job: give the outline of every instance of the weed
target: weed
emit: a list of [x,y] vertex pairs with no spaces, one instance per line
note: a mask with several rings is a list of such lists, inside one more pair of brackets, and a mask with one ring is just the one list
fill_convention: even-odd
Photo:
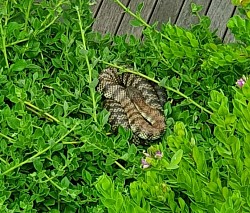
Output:
[[[237,43],[225,44],[209,29],[210,19],[199,15],[200,6],[192,4],[192,12],[198,16],[200,22],[188,30],[166,23],[158,31],[155,25],[148,25],[139,15],[144,4],[139,4],[135,14],[117,0],[113,0],[133,17],[132,25],[144,27],[144,41],[131,36],[102,36],[92,31],[91,26],[93,22],[89,0],[55,0],[49,1],[17,0],[15,1],[2,1],[0,9],[0,125],[1,129],[0,136],[0,212],[130,212],[250,212],[249,192],[250,162],[250,102],[250,82],[248,78],[250,70],[250,33],[249,5],[248,1],[232,1],[238,5],[243,16],[236,15],[228,21],[228,27],[235,36]],[[108,120],[109,113],[102,107],[101,95],[94,89],[98,83],[98,73],[107,66],[117,67],[122,72],[129,72],[139,75],[164,87],[168,96],[164,109],[168,128],[164,136],[149,147],[137,146],[130,143],[131,133],[119,127],[118,133],[112,133]],[[126,69],[128,65],[134,69]]]

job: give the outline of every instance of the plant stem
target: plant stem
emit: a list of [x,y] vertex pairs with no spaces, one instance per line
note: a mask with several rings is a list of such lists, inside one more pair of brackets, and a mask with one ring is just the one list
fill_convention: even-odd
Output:
[[18,40],[14,42],[7,44],[6,43],[6,47],[8,47],[21,43],[29,40],[29,38],[25,38],[25,39]]
[[125,169],[119,162],[115,161],[115,164],[119,166],[119,167],[125,171],[126,171],[126,167]]
[[0,133],[0,136],[8,140],[13,143],[14,141],[15,143],[15,140],[11,138],[10,137],[5,135],[2,133]]
[[52,145],[50,145],[46,148],[41,151],[37,152],[36,154],[22,162],[12,167],[1,174],[0,175],[5,175],[14,170],[17,168],[18,168],[24,165],[25,164],[32,162],[32,160],[36,158],[49,150],[54,146],[60,142],[75,129],[78,124],[75,124],[68,132],[59,139]]
[[[79,9],[77,6],[76,9],[78,15],[79,25],[81,33],[82,41],[84,50],[87,52],[86,40],[85,35],[85,30],[84,32],[83,27],[80,14]],[[90,86],[90,94],[92,99],[93,111],[93,118],[95,122],[97,122],[97,118],[96,111],[97,107],[95,97],[95,89]],[[89,76],[88,80],[89,86],[92,82],[92,70],[93,70],[90,64],[89,59],[87,53],[85,54],[85,58],[89,74]]]
[[[143,74],[139,72],[128,69],[105,61],[102,61],[103,63],[116,68],[124,71],[130,73],[141,76],[142,77],[153,82],[157,84],[161,83],[160,82]],[[211,115],[213,113],[202,106],[178,90],[174,89],[175,88],[169,87],[164,85],[163,87],[168,90],[173,92],[183,97],[188,100],[188,101],[196,106],[202,110],[206,112]]]
[[1,160],[4,164],[8,164],[8,162],[4,160],[4,159],[0,157],[0,162]]
[[151,33],[149,36],[150,40],[152,43],[157,52],[158,52],[159,56],[161,59],[166,65],[171,67],[172,71],[179,75],[180,77],[181,75],[181,73],[174,69],[170,64],[162,55],[160,52],[159,48],[157,46],[152,38],[152,37]]
[[[84,141],[87,143],[92,146],[101,151],[105,154],[105,150],[104,150],[96,145],[87,141]],[[115,164],[119,166],[122,170],[126,171],[126,167],[125,169],[120,163],[115,160],[115,162],[114,160]],[[114,155],[116,154],[110,153],[109,154],[114,156],[115,158],[118,157]]]
[[[116,3],[127,13],[136,19],[140,22],[146,27],[152,29],[152,26],[151,26],[144,21],[140,16],[138,16],[134,13],[128,8],[119,0],[112,0]],[[156,33],[160,34],[161,36],[170,41],[172,40],[172,39],[165,35],[159,32],[158,30],[154,29]]]
[[124,11],[139,21],[145,26],[149,28],[153,28],[148,24],[140,17],[135,14],[128,8],[119,0],[114,0],[114,2],[118,4]]
[[63,191],[63,187],[62,189],[58,184],[56,184],[53,180],[54,177],[50,177],[46,175],[48,174],[45,174],[45,176],[47,179],[47,181],[51,182],[51,184],[55,186],[55,187],[61,191]]
[[46,26],[40,30],[34,33],[34,36],[36,36],[44,31],[54,23],[58,18],[61,13],[62,12],[58,13],[58,15],[54,17],[54,19],[48,24],[46,24]]
[[[42,29],[35,31],[33,35],[36,36],[43,32],[44,31],[54,23],[58,18],[62,12],[63,11],[59,11],[58,13],[53,19],[50,23],[46,23],[46,21],[50,18],[51,14],[51,13],[47,15],[44,21],[42,22],[41,27],[44,26]],[[15,45],[29,40],[29,38],[23,38],[25,39],[18,40],[16,41],[5,45],[5,47],[9,47]],[[63,3],[63,1],[60,1],[55,7],[53,11],[56,11],[60,5],[61,6]]]
[[[44,26],[45,27],[35,32],[34,33],[35,36],[39,34],[45,30],[53,24],[58,18],[62,12],[63,11],[58,11],[58,15],[57,13],[56,17],[55,14],[50,13],[52,12],[49,13],[41,24],[41,28],[42,27]],[[59,1],[59,2],[55,7],[53,10],[54,13],[64,2],[63,0],[61,1]],[[47,21],[51,16],[54,16],[55,16],[54,18],[50,23],[46,23]]]
[[[36,111],[35,110],[28,106],[26,106],[26,108],[35,114],[40,117],[43,117],[42,114]],[[51,122],[53,122],[53,120],[51,120],[51,119],[46,117],[47,120]]]
[[82,142],[73,141],[71,142],[61,142],[64,144],[81,144]]
[[2,51],[4,55],[5,61],[5,65],[6,63],[7,68],[9,68],[8,58],[6,48],[6,37],[5,33],[3,29],[2,22],[1,18],[0,21],[0,32],[2,39]]
[[29,2],[27,10],[25,14],[25,22],[24,31],[27,31],[28,22],[30,13],[30,10],[33,3],[33,0],[29,0]]
[[[48,113],[44,113],[43,110],[30,103],[31,102],[24,101],[24,103],[27,107],[27,108],[36,114],[40,116],[43,114],[44,115],[51,121],[51,120],[56,122],[59,123],[60,121],[56,118]],[[35,112],[37,111],[41,113],[39,113]]]

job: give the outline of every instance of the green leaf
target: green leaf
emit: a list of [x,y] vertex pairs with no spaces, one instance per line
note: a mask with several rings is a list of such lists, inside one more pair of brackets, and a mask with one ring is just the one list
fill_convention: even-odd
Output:
[[179,166],[175,164],[170,164],[164,167],[169,170],[174,170],[178,168],[179,168]]
[[51,208],[50,213],[60,213],[60,211],[56,209],[52,209]]
[[225,131],[221,128],[217,126],[216,126],[214,130],[214,134],[219,141],[224,144],[227,144],[228,140],[228,138],[226,134],[226,131]]
[[135,27],[143,26],[143,24],[138,20],[136,19],[134,19],[130,21],[130,24]]
[[20,126],[20,123],[19,119],[18,119],[14,117],[9,117],[8,119],[7,117],[7,122],[10,128],[15,129],[13,130],[17,130]]
[[57,143],[59,144],[53,145],[52,150],[54,152],[59,151],[63,149],[63,144],[61,143]]
[[64,101],[63,108],[65,117],[67,115],[69,106],[68,105],[67,101]]
[[57,58],[52,58],[51,61],[52,59],[52,63],[55,68],[63,68],[62,62],[63,61]]
[[92,182],[92,178],[91,173],[86,170],[82,170],[82,174],[83,180],[84,180],[89,184],[93,183]]
[[15,62],[12,66],[11,64],[11,70],[14,71],[20,72],[20,71],[24,70],[27,66],[28,65],[26,61],[24,59],[20,59],[16,61]]
[[235,123],[236,119],[237,119],[235,115],[231,114],[230,114],[226,116],[225,119],[225,123],[226,125],[233,124]]
[[227,143],[230,143],[232,148],[232,151],[234,155],[235,156],[240,153],[241,144],[239,138],[235,137],[237,136],[231,135],[233,136],[230,136],[228,140],[230,141]]
[[96,78],[92,79],[94,80],[89,84],[89,86],[91,89],[95,89],[95,87],[96,87],[98,83],[98,79]]
[[220,146],[217,146],[216,148],[219,154],[225,158],[230,158],[231,159],[232,158],[231,154],[232,155],[231,151]]
[[35,168],[38,172],[42,171],[43,167],[43,161],[42,163],[41,158],[36,158],[33,162],[33,164]]
[[247,17],[250,19],[250,10],[246,12]]
[[192,14],[193,13],[197,13],[201,11],[203,7],[200,5],[193,3],[191,3]]
[[232,4],[236,5],[236,6],[240,5],[241,0],[232,0],[232,2],[231,0]]
[[62,44],[63,43],[67,45],[69,42],[68,37],[66,35],[62,34],[61,37]]
[[68,188],[70,183],[70,182],[66,176],[61,180],[61,186],[64,188]]
[[102,176],[101,183],[102,188],[105,190],[109,190],[112,184],[111,179],[107,176]]
[[169,164],[174,165],[178,165],[182,158],[183,154],[183,150],[178,150],[171,159],[171,163]]
[[137,151],[137,147],[133,144],[132,143],[128,150],[128,155],[129,153],[130,158],[134,158]]
[[193,149],[193,157],[197,167],[198,171],[202,173],[206,171],[204,171],[205,159],[204,152],[201,147],[200,149],[196,146],[194,146]]
[[144,6],[144,2],[142,2],[138,4],[136,10],[137,15],[140,14]]
[[248,80],[244,85],[242,88],[242,91],[246,98],[249,99],[250,99],[250,80]]

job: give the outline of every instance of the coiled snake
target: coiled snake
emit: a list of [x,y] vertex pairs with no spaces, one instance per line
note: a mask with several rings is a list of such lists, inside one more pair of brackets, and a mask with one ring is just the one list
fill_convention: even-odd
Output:
[[[123,73],[118,76],[117,69],[113,68],[107,68],[102,71],[99,76],[99,83],[96,89],[103,94],[105,98],[104,106],[110,113],[109,121],[113,130],[116,130],[118,126],[131,129],[135,137],[145,140],[154,140],[159,138],[164,133],[165,127],[165,120],[162,107],[166,100],[164,91],[156,84],[148,81],[148,80],[136,75],[129,73]],[[137,140],[137,143],[142,143]]]

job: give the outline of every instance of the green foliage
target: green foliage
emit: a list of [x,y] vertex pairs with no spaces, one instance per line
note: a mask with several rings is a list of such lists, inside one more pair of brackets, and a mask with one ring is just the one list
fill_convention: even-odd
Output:
[[[209,29],[210,21],[208,17],[199,16],[200,6],[192,4],[191,9],[193,14],[197,15],[200,21],[189,30],[166,23],[159,32],[156,25],[150,26],[140,16],[144,4],[138,5],[135,15],[118,0],[113,0],[133,17],[132,25],[144,27],[144,42],[134,37],[101,35],[92,31],[91,26],[93,21],[90,9],[91,2],[84,0],[58,0],[48,1],[18,0],[16,1],[1,1],[0,6],[0,141],[0,212],[136,212],[250,212],[250,202],[249,198],[250,186],[249,180],[250,174],[250,80],[241,76],[250,74],[250,26],[248,1],[234,1],[234,4],[239,5],[243,16],[234,16],[228,22],[228,27],[235,36],[237,43],[225,44]],[[94,90],[98,82],[98,73],[107,65],[120,68],[125,72],[132,72],[157,83],[166,89],[168,100],[164,107],[164,111],[168,128],[164,136],[149,147],[136,146],[130,143],[131,133],[121,128],[116,133],[112,133],[108,120],[109,113],[102,107],[101,95]],[[123,65],[133,67],[135,71],[123,69]],[[242,85],[235,86],[235,82],[241,78]]]

